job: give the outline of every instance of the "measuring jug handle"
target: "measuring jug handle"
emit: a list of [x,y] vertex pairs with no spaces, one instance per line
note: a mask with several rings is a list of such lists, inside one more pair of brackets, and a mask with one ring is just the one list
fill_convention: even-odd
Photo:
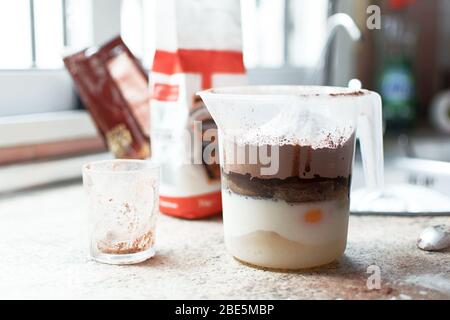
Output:
[[384,184],[384,169],[383,146],[382,117],[382,101],[380,95],[374,92],[370,92],[364,96],[364,100],[360,106],[360,112],[358,122],[358,135],[360,143],[363,166],[366,185],[367,189],[382,189]]

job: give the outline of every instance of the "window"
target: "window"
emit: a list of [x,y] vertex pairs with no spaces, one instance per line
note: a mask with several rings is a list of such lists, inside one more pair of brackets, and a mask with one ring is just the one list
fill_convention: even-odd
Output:
[[[5,171],[14,174],[15,166],[10,169],[8,165],[28,161],[44,159],[53,159],[66,156],[75,157],[80,154],[99,152],[105,148],[88,114],[76,109],[79,105],[69,74],[64,68],[62,58],[66,53],[78,51],[86,47],[103,43],[120,32],[120,0],[0,0],[0,170],[0,177]],[[53,173],[45,172],[44,176],[68,176],[56,166]],[[24,185],[33,185],[32,181],[25,176],[21,180]]]
[[[250,73],[264,69],[269,69],[273,72],[281,69],[281,73],[297,72],[299,68],[316,69],[325,42],[326,32],[326,22],[329,12],[329,0],[241,0],[242,25],[244,61]],[[122,35],[127,43],[138,56],[142,57],[146,66],[150,65],[154,38],[151,12],[153,8],[155,0],[128,0],[122,2],[121,18],[122,22]]]
[[285,21],[286,1],[257,0],[241,1],[242,26],[243,36],[243,46],[246,68],[268,67],[273,68],[282,66],[286,63],[284,49],[286,40],[285,33]]
[[64,0],[0,0],[0,42],[2,46],[0,53],[0,101],[0,116],[6,116],[55,111],[69,110],[76,107],[76,100],[69,77],[64,73],[62,61],[62,55],[67,43],[67,9],[72,1]]
[[253,84],[320,84],[323,79],[322,71],[323,63],[322,53],[327,35],[327,18],[330,12],[329,7],[331,2],[327,0],[282,0],[278,1],[266,0],[241,0],[244,60],[248,69],[249,81]]
[[81,0],[0,0],[0,39],[2,46],[0,53],[0,69],[10,69],[14,70],[35,68],[40,69],[59,69],[63,67],[61,56],[67,48],[79,48],[92,44],[88,36],[91,32],[88,18],[89,10],[89,1]]
[[247,68],[270,68],[287,66],[312,68],[316,67],[325,42],[326,28],[326,21],[328,14],[328,0],[286,0],[282,1],[262,0],[247,0],[241,2],[242,12],[242,22],[245,60]]
[[31,67],[32,57],[32,41],[30,32],[31,28],[30,9],[30,2],[27,0],[15,0],[17,1],[0,0],[0,40],[2,44],[2,50],[0,50],[0,68],[4,69],[17,68],[26,68]]
[[[244,61],[247,69],[294,67],[292,68],[304,67],[311,68],[316,67],[318,58],[325,43],[326,27],[326,21],[329,11],[329,0],[245,0],[241,0],[241,6]],[[154,38],[152,27],[152,12],[155,0],[128,0],[122,2],[121,16],[122,24],[122,35],[127,43],[138,56],[142,57],[146,66],[150,66],[151,58],[152,42]]]
[[63,55],[101,42],[119,33],[119,29],[115,27],[114,19],[119,26],[119,9],[120,0],[0,0],[0,41],[2,50],[0,50],[0,89],[0,116],[10,116],[37,113],[71,110],[77,108],[77,101],[70,77],[64,69],[62,59]]

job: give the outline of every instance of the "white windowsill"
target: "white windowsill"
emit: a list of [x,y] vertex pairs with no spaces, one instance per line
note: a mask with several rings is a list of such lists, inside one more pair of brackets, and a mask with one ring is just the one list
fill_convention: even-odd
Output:
[[0,148],[5,147],[42,143],[81,138],[94,137],[98,135],[96,128],[89,114],[83,110],[72,110],[70,111],[64,111],[23,115],[0,117]]
[[[15,146],[19,146],[66,140],[70,140],[81,138],[96,137],[98,133],[95,126],[92,121],[90,115],[84,110],[66,111],[3,117],[0,117],[0,148]],[[0,193],[38,186],[81,177],[81,167],[84,163],[95,160],[108,159],[112,157],[109,153],[94,154],[51,160],[0,166]]]
[[0,193],[10,192],[22,189],[46,185],[57,182],[80,178],[82,165],[89,162],[97,160],[111,159],[112,155],[109,153],[97,153],[99,154],[94,154],[67,158],[47,161],[19,164],[0,167]]

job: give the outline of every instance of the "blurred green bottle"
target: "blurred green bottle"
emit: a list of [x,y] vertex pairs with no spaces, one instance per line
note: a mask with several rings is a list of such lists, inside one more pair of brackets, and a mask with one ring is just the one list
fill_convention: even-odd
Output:
[[416,27],[407,18],[407,9],[415,0],[389,0],[390,13],[382,16],[381,43],[381,70],[378,77],[378,88],[383,100],[383,115],[386,127],[389,130],[407,129],[412,127],[416,121],[417,107],[417,93],[416,80],[414,70],[414,65],[417,37]]

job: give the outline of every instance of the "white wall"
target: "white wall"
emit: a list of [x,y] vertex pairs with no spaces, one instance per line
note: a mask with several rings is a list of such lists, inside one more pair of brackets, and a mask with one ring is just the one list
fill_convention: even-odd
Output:
[[100,45],[114,37],[120,34],[120,18],[121,0],[92,0],[93,31],[93,45]]

